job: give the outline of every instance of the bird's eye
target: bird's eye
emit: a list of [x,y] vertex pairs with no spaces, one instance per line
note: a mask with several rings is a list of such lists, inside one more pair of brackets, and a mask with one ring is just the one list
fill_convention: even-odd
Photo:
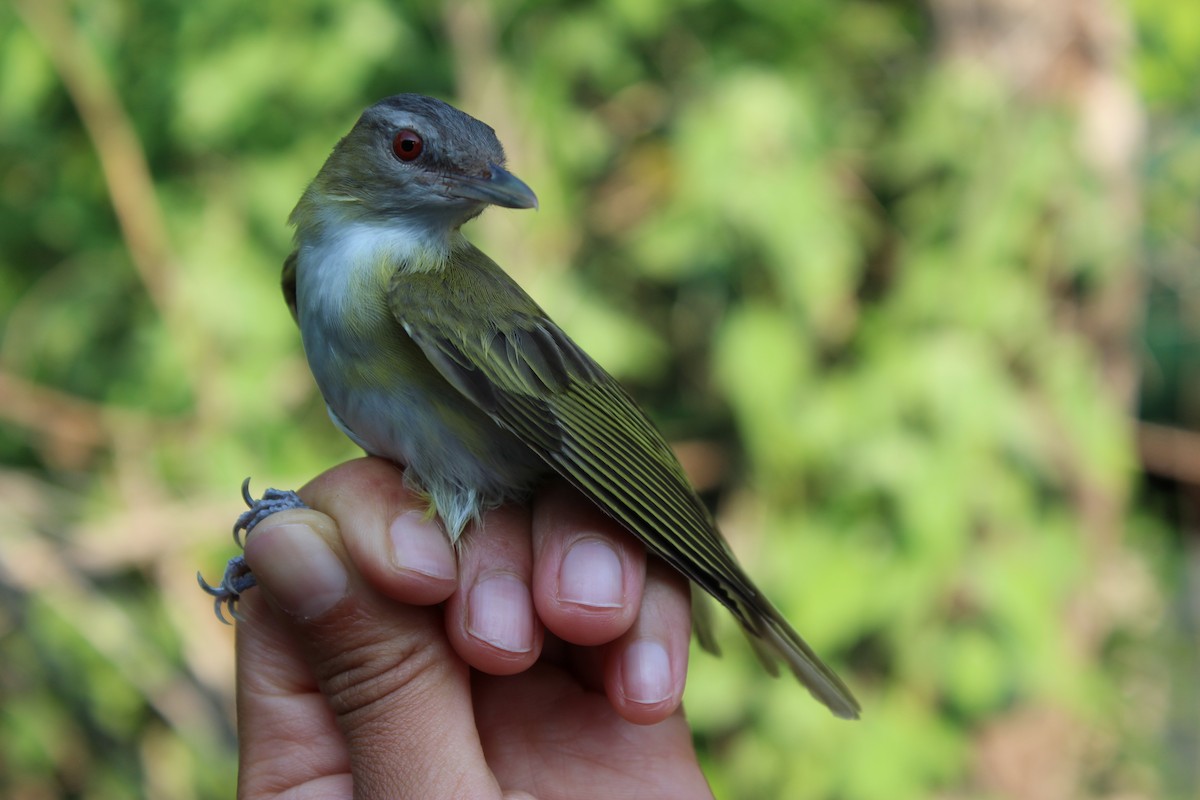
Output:
[[402,129],[395,136],[392,143],[392,148],[396,157],[403,161],[412,161],[419,157],[423,149],[423,141],[420,135],[411,129]]

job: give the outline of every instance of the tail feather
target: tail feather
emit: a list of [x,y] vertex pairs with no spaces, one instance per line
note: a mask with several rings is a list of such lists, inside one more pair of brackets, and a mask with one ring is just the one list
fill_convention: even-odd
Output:
[[692,629],[695,636],[702,649],[711,654],[717,656],[721,654],[720,648],[714,633],[714,624],[712,612],[712,598],[700,587],[696,583],[688,581],[691,595]]
[[757,655],[772,675],[778,675],[778,661],[783,661],[802,684],[837,717],[845,719],[859,719],[861,707],[849,689],[832,669],[828,667],[793,629],[776,609],[760,598],[759,607],[745,610],[745,615],[739,614],[748,638]]
[[780,675],[780,662],[784,663],[807,690],[837,717],[851,720],[860,718],[861,707],[851,691],[832,669],[824,663],[771,603],[760,594],[750,595],[740,593],[707,591],[694,582],[690,582],[693,632],[702,649],[717,656],[720,651],[712,629],[712,602],[719,599],[739,622],[748,641],[764,669],[774,678]]

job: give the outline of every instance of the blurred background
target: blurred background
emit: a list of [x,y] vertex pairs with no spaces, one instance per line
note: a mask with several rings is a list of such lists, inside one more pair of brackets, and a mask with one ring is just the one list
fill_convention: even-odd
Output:
[[1200,270],[1200,106],[1200,8],[1178,0],[710,0],[417,0],[15,1],[0,3],[0,796],[8,798],[226,798],[235,787],[231,630],[216,622],[193,574],[220,576],[242,482],[294,487],[356,452],[327,422],[278,287],[292,204],[364,105],[401,90],[436,94],[496,127],[516,172],[540,194],[539,213],[490,212],[467,231],[644,402],[672,440],[753,575],[863,700],[864,720],[840,724],[790,681],[769,681],[728,623],[724,659],[695,654],[686,702],[707,773],[721,798],[1192,798],[1200,791]]

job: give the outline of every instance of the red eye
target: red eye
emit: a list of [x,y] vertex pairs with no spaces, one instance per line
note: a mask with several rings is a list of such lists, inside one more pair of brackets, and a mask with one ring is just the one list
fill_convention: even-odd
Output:
[[392,148],[395,156],[403,161],[412,161],[419,157],[423,149],[423,141],[419,134],[410,129],[401,129],[393,139]]

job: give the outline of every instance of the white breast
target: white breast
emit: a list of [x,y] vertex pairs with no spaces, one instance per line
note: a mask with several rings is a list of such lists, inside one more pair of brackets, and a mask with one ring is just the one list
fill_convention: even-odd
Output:
[[299,261],[297,273],[298,302],[302,310],[317,304],[328,304],[335,313],[343,313],[360,299],[356,293],[385,270],[389,273],[403,264],[428,264],[445,261],[451,245],[446,232],[399,219],[385,224],[342,221],[322,227],[323,235],[299,241]]

